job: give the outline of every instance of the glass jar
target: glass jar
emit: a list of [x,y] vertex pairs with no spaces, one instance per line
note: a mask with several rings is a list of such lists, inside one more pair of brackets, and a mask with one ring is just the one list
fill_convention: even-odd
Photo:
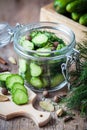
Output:
[[[24,78],[26,83],[29,87],[35,91],[39,91],[40,92],[44,90],[53,91],[58,90],[62,88],[66,85],[68,84],[69,87],[69,81],[68,68],[71,63],[73,59],[70,57],[76,56],[75,53],[77,53],[74,48],[76,44],[75,40],[75,36],[72,30],[71,30],[67,27],[61,24],[50,22],[39,22],[41,23],[37,23],[26,25],[17,30],[14,34],[14,40],[13,38],[14,44],[14,48],[19,57],[19,74]],[[19,42],[21,38],[22,37],[30,33],[32,31],[37,29],[40,30],[44,30],[55,33],[59,38],[63,39],[63,40],[66,44],[66,46],[59,50],[55,51],[45,52],[38,52],[34,50],[28,50],[22,47],[19,43]],[[31,75],[31,71],[35,71],[37,72],[36,68],[34,65],[32,70],[31,69],[31,67],[30,67],[32,63],[41,68],[42,73],[38,76],[33,76]],[[45,53],[45,56],[43,56],[43,53]],[[42,55],[38,55],[38,53],[39,53]],[[67,64],[68,62],[68,66]]]

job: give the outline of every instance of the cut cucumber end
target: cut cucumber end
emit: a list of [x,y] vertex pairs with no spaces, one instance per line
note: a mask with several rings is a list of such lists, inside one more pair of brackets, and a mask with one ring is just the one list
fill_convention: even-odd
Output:
[[18,105],[22,105],[28,103],[28,99],[29,101],[28,96],[23,90],[19,89],[17,89],[13,95],[12,98],[13,102],[14,102]]
[[45,34],[39,34],[35,36],[32,40],[32,41],[37,47],[41,47],[45,46],[46,42],[47,42],[48,38]]
[[38,65],[34,63],[30,63],[30,70],[31,76],[36,76],[34,77],[40,76],[42,72],[42,68]]
[[12,75],[8,77],[7,77],[6,81],[6,85],[9,90],[11,90],[14,83],[18,82],[19,83],[24,84],[24,80],[23,79],[20,75],[16,74],[14,74]]

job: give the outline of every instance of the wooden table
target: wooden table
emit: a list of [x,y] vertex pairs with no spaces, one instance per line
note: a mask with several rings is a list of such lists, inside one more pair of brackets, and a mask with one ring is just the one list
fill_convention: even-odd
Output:
[[[63,118],[58,118],[55,112],[56,111],[52,112],[51,113],[51,119],[49,123],[45,126],[41,128],[40,128],[37,126],[35,124],[32,120],[24,117],[17,117],[8,121],[6,121],[2,119],[0,119],[0,130],[36,130],[34,129],[41,130],[87,130],[87,119],[81,118],[79,113],[77,112],[75,112],[76,114],[73,121],[69,121],[68,123],[64,123]],[[11,14],[9,15],[8,11],[6,16],[6,12],[2,11],[2,14],[5,14],[1,16],[1,13],[0,16],[0,20],[3,21],[7,21],[11,24],[13,25],[17,23],[15,22],[28,23],[38,21],[39,21],[39,17],[40,7],[49,3],[50,2],[52,2],[52,0],[47,1],[45,0],[41,1],[37,0],[32,0],[32,2],[28,1],[31,2],[27,6],[28,0],[25,0],[25,2],[22,0],[20,0],[18,4],[16,3],[17,5],[14,7],[14,3],[14,0],[12,2],[9,0],[7,0],[6,4],[5,1],[0,1],[1,2],[2,2],[2,6],[5,5],[6,9],[6,10],[10,10],[10,8],[13,8],[9,6],[13,6],[16,10],[12,10],[14,11],[9,13]],[[16,58],[17,62],[18,60],[18,58],[15,52],[14,51],[13,45],[12,43],[2,48],[0,48],[0,56],[4,58],[9,64],[8,60],[8,57],[12,56]],[[42,95],[41,93],[37,93],[38,95],[37,101],[34,105],[36,109],[42,110],[39,106],[38,104],[42,97]],[[18,67],[19,66],[10,64],[11,72],[15,73],[18,72]],[[52,99],[55,94],[59,94],[67,91],[67,89],[65,88],[60,91],[58,91],[54,93],[50,93],[50,96]],[[31,4],[33,7],[32,12],[31,9]],[[29,16],[28,14],[27,10],[28,12],[29,10]],[[25,6],[22,5],[25,4]],[[1,3],[0,5],[1,8]],[[13,16],[14,13],[14,18]]]
[[[75,114],[74,120],[70,121],[66,123],[63,122],[65,121],[63,121],[65,117],[63,118],[58,118],[56,114],[56,111],[52,112],[51,113],[51,119],[49,123],[45,126],[43,128],[39,128],[32,120],[24,117],[17,117],[8,121],[6,121],[2,119],[0,119],[0,130],[36,130],[34,129],[41,130],[87,130],[87,119],[83,118],[81,118],[79,113],[78,112],[74,112]],[[13,45],[12,43],[0,49],[0,56],[4,58],[8,63],[10,68],[10,71],[14,73],[17,73],[18,71],[18,66],[16,65],[14,65],[8,62],[8,59],[11,55],[12,56],[18,61],[18,58],[15,52],[14,51]],[[67,92],[67,88],[66,87],[62,89],[62,90],[54,92],[55,93],[50,93],[50,97],[53,98],[54,94],[55,95],[61,94]],[[41,110],[43,110],[38,106],[39,102],[42,98],[42,93],[37,93],[38,95],[36,103],[34,105],[35,108]]]

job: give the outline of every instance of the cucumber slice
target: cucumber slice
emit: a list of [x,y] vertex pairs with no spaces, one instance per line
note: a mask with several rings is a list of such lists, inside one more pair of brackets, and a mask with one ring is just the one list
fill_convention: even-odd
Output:
[[26,37],[24,36],[23,35],[19,41],[19,43],[21,46],[24,41],[25,41]]
[[27,40],[25,40],[22,42],[22,46],[26,49],[29,50],[33,50],[34,48],[34,44],[31,42]]
[[27,64],[26,66],[26,60],[22,59],[19,59],[19,74],[26,72],[27,67],[26,69]]
[[19,83],[24,84],[24,80],[23,79],[20,75],[16,74],[14,74],[12,75],[8,77],[7,77],[6,81],[6,85],[9,90],[11,90],[14,83],[18,82]]
[[12,90],[11,91],[13,95],[16,90],[16,89],[20,89],[23,90],[27,95],[27,89],[24,87],[25,86],[19,83],[14,83],[12,87]]
[[43,83],[42,82],[38,77],[32,77],[30,81],[31,85],[36,88],[39,89],[43,87]]
[[57,75],[51,79],[51,87],[55,87],[60,84],[60,83],[64,81],[64,76],[61,74],[59,74]]
[[32,76],[36,77],[41,75],[42,73],[42,68],[38,65],[34,63],[30,63],[30,70],[31,76]]
[[0,73],[0,81],[6,81],[6,79],[7,77],[13,75],[9,72],[3,72],[5,73]]
[[30,34],[30,35],[33,39],[38,33],[38,31],[32,31]]
[[[40,48],[38,49],[37,50],[37,54],[41,56],[49,56],[51,51],[51,48]],[[40,54],[40,52],[41,52],[41,53]]]
[[32,41],[37,47],[41,47],[45,46],[46,42],[48,41],[48,37],[44,34],[37,34],[32,40]]
[[0,73],[0,87],[6,87],[6,79],[7,77],[13,75],[9,72],[3,72],[5,73]]
[[28,96],[24,91],[20,89],[16,89],[12,97],[13,102],[17,104],[18,105],[22,105],[28,103]]

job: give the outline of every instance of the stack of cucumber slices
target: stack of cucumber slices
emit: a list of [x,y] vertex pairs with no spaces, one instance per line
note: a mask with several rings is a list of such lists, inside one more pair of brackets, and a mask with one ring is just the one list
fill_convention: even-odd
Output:
[[17,74],[14,74],[7,72],[3,73],[0,73],[0,86],[5,87],[8,89],[12,97],[13,102],[17,104],[18,105],[22,105],[28,103],[29,98],[28,100],[28,94],[27,90],[24,85],[24,81],[22,77],[21,76]]
[[[19,43],[24,49],[28,51],[33,50],[35,51],[35,54],[33,54],[33,57],[36,57],[36,60],[32,59],[26,60],[25,58],[21,57],[20,56],[19,63],[19,73],[26,81],[31,87],[37,90],[49,89],[56,86],[57,85],[61,83],[64,79],[63,75],[61,73],[61,63],[64,62],[64,59],[60,60],[61,61],[53,60],[55,61],[50,60],[47,62],[40,60],[39,61],[39,57],[46,59],[46,57],[50,57],[56,54],[57,55],[59,55],[59,53],[57,53],[57,50],[59,50],[65,47],[66,46],[65,42],[54,33],[53,32],[49,32],[45,30],[34,30],[25,35],[24,35],[19,39]],[[52,55],[50,52],[52,52],[53,51]],[[54,81],[57,80],[56,82]],[[59,79],[61,80],[58,80]]]
[[[20,42],[21,46],[28,50],[32,50],[47,52],[51,51],[58,50],[64,47],[65,45],[64,41],[56,36],[55,33],[49,32],[48,31],[35,30],[31,32],[29,32],[31,33],[25,36],[22,36],[20,39],[19,44]],[[45,54],[45,52],[43,56],[47,56]],[[55,44],[56,41],[56,46]]]

